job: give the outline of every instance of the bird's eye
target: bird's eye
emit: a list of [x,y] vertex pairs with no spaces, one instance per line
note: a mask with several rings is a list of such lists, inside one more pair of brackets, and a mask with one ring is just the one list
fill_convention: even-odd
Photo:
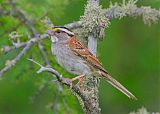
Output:
[[61,33],[60,32],[58,29],[57,33]]

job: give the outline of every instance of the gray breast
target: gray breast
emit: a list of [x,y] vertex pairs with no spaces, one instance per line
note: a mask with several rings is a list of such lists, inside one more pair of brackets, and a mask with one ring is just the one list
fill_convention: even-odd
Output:
[[63,44],[60,43],[56,44],[58,43],[53,43],[52,46],[51,50],[57,61],[61,66],[69,72],[75,74],[79,75],[84,74],[90,74],[91,72],[90,68],[85,64],[84,65],[84,60],[83,60],[79,57],[74,54],[71,50],[69,50],[67,46]]

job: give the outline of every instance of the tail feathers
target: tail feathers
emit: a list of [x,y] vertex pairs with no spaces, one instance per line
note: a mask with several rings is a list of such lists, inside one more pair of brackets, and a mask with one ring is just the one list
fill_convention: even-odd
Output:
[[103,76],[106,80],[108,82],[113,86],[123,93],[124,94],[131,99],[133,99],[137,100],[137,98],[130,92],[122,85],[112,77],[109,75],[105,73],[102,73]]

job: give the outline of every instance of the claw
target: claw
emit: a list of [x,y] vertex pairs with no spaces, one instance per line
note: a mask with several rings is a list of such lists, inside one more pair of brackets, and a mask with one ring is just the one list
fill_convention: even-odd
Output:
[[76,85],[80,92],[82,92],[82,88],[81,90],[80,86],[85,77],[84,76],[86,75],[80,75],[76,77],[71,79],[68,79],[70,83],[69,82],[70,86],[70,89],[72,89],[73,85],[73,81],[77,80],[78,78],[78,83]]
[[81,86],[81,84],[85,78],[84,76],[78,79],[79,80],[77,84],[76,85],[80,92],[82,93],[83,89],[79,86]]

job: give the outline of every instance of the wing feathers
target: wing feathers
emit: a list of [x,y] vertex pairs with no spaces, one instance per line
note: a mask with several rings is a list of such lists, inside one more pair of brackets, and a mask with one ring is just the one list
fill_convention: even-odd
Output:
[[75,37],[74,35],[73,37],[69,39],[67,43],[70,49],[78,56],[79,56],[84,59],[84,60],[86,64],[90,64],[92,66],[98,70],[96,71],[100,71],[101,76],[113,86],[123,93],[130,98],[134,99],[138,99],[122,85],[117,81],[109,75],[108,74],[106,70],[104,69],[102,65],[96,57],[84,46],[75,38]]

